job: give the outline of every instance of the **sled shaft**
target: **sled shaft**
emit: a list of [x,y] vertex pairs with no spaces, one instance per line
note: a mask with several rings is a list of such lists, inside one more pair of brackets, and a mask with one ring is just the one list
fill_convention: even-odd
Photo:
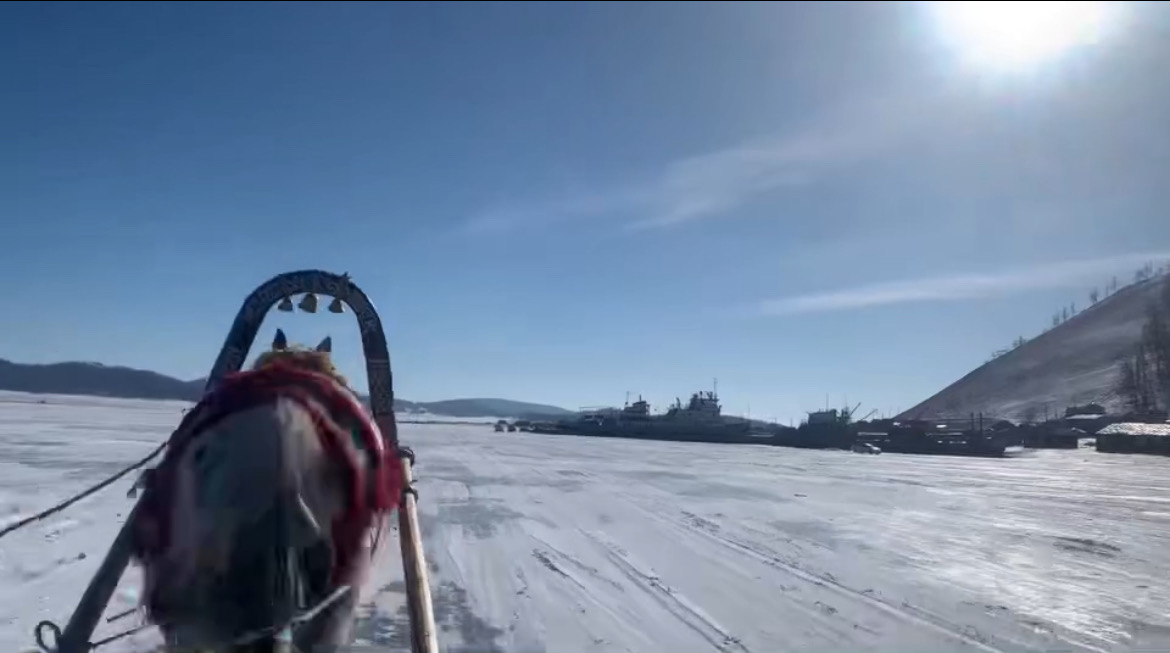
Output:
[[[437,637],[434,628],[434,620],[428,573],[422,547],[422,540],[418,520],[417,506],[414,494],[406,493],[398,511],[400,550],[402,557],[406,584],[408,608],[411,620],[411,641],[413,653],[438,653]],[[404,458],[401,462],[406,486],[410,487],[413,479],[410,461]]]
[[90,638],[97,627],[131,557],[130,541],[133,525],[138,512],[137,503],[123,524],[94,577],[91,580],[65,628],[57,644],[57,653],[88,653],[90,646]]

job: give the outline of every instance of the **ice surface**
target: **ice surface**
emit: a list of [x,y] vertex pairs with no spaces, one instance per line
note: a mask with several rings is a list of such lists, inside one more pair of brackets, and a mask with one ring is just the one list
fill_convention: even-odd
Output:
[[[769,447],[646,442],[493,432],[489,426],[404,425],[401,436],[419,455],[417,488],[443,650],[528,652],[875,651],[898,653],[965,651],[1170,651],[1170,459],[1063,451],[996,460],[823,452]],[[45,508],[144,455],[175,427],[185,403],[1,395],[0,402],[0,523]],[[32,649],[32,629],[41,618],[64,623],[130,507],[127,479],[64,513],[0,539],[0,651]],[[379,555],[379,574],[364,593],[355,649],[406,650],[404,595],[395,540],[387,537]],[[107,615],[134,607],[138,578],[129,572]],[[147,650],[158,637],[150,632],[109,645],[108,651]],[[102,636],[134,624],[130,618],[102,625]]]

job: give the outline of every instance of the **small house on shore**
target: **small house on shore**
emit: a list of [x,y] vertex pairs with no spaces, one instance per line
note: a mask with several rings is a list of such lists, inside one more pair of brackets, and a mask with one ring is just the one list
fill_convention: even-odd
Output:
[[1170,455],[1170,423],[1152,423],[1120,422],[1104,427],[1096,433],[1096,446],[1098,452],[1109,453],[1137,453],[1163,455]]

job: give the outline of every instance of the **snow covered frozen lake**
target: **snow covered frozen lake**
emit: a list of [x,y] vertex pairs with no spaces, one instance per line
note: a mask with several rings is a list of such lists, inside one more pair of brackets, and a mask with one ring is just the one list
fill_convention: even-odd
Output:
[[[1104,651],[1170,650],[1170,459],[1064,451],[995,460],[890,455],[872,456],[768,447],[625,441],[493,432],[489,426],[404,425],[401,438],[418,452],[418,489],[441,643],[445,651],[549,652],[620,651],[685,653],[707,651],[795,652]],[[8,523],[44,508],[139,459],[170,433],[186,404],[0,393],[0,521]],[[131,506],[126,479],[66,512],[0,539],[0,650],[14,652],[34,649],[32,629],[41,618],[64,623]],[[396,542],[388,538],[380,554],[379,576],[366,590],[355,650],[405,651],[405,614]],[[130,571],[106,614],[113,615],[135,605],[138,578]],[[146,633],[112,643],[105,651],[146,651],[158,636]],[[134,625],[132,618],[102,625],[99,637]]]

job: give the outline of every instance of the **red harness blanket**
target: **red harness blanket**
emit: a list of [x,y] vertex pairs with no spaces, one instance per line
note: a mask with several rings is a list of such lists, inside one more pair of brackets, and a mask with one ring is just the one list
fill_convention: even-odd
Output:
[[[172,436],[162,462],[150,474],[135,524],[134,539],[135,556],[146,562],[167,549],[171,538],[170,515],[176,480],[175,469],[184,452],[202,434],[230,414],[285,398],[297,402],[310,414],[327,455],[340,462],[349,487],[347,508],[332,526],[334,559],[331,575],[334,583],[346,582],[354,556],[361,548],[361,539],[368,531],[376,516],[392,511],[400,501],[404,487],[398,450],[393,442],[385,442],[376,426],[355,396],[327,375],[281,363],[231,375],[188,412]],[[348,445],[356,436],[372,461],[367,465]],[[338,423],[356,425],[352,434]]]

